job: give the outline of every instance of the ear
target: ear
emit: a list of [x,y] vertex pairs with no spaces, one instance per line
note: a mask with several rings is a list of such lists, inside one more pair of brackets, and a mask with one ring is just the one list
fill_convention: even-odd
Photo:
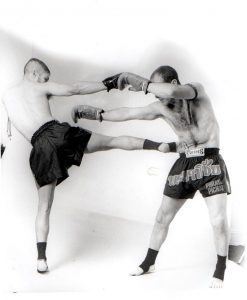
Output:
[[176,81],[178,80],[174,79],[171,81],[171,84],[175,84],[175,85],[179,83]]

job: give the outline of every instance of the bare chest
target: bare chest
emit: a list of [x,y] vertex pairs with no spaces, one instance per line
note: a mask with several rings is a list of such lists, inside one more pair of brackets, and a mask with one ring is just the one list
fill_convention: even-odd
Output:
[[198,145],[205,142],[210,139],[212,133],[215,129],[215,121],[214,114],[206,104],[198,100],[176,100],[170,99],[166,104],[166,120],[170,125],[178,136],[180,140],[188,144]]
[[200,112],[201,108],[199,104],[194,101],[185,100],[181,99],[181,100],[170,99],[166,104],[167,116],[169,120],[172,124],[175,129],[180,130],[188,130],[194,127],[197,127],[200,120]]

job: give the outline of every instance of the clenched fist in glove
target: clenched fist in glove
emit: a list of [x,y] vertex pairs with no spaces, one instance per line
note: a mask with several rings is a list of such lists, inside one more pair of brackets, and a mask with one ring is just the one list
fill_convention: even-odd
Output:
[[147,79],[135,74],[126,72],[120,75],[118,79],[118,88],[119,90],[123,90],[127,85],[131,85],[131,88],[130,86],[129,90],[134,91],[144,91],[145,94],[147,94],[147,91],[150,80]]
[[108,92],[112,89],[118,89],[118,84],[117,86],[118,79],[121,74],[120,72],[119,74],[117,74],[113,76],[107,78],[102,81],[103,83],[106,87],[107,88],[107,92]]
[[83,119],[97,120],[101,122],[103,120],[102,115],[102,114],[104,111],[103,109],[91,106],[85,105],[78,105],[72,109],[72,118],[75,123],[79,122],[78,121],[78,119],[85,118]]

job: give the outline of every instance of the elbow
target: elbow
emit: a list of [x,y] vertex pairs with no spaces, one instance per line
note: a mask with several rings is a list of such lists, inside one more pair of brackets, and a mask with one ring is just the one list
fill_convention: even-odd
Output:
[[173,99],[179,99],[181,98],[181,94],[179,90],[175,85],[173,88],[172,86],[169,93],[169,97]]
[[141,116],[143,117],[139,119],[146,120],[154,120],[158,118],[158,115],[154,114],[148,114],[144,116]]
[[69,94],[72,95],[76,95],[80,94],[80,89],[78,85],[77,84],[73,84],[69,90]]

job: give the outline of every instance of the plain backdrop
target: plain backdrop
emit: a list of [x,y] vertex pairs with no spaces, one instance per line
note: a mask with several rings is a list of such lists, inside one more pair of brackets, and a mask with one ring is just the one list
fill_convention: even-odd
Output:
[[[245,21],[244,1],[128,1],[72,1],[9,1],[2,6],[0,12],[0,93],[22,78],[23,66],[29,58],[36,57],[44,61],[51,69],[51,80],[66,83],[82,80],[100,81],[106,77],[124,71],[132,72],[148,78],[153,70],[161,65],[171,65],[177,70],[182,83],[197,81],[203,84],[212,102],[221,130],[221,152],[227,165],[231,180],[233,194],[228,198],[231,208],[233,237],[237,243],[242,241],[245,234],[245,225],[246,204],[245,194],[246,108],[245,81],[247,64],[246,60]],[[177,155],[143,151],[128,152],[115,150],[85,156],[80,168],[74,167],[70,168],[70,178],[56,189],[55,205],[63,211],[67,209],[81,210],[113,217],[145,223],[152,224],[161,200],[166,177]],[[28,161],[31,147],[14,128],[11,142],[6,137],[6,115],[2,109],[1,127],[2,140],[7,147],[2,162],[2,171],[4,188],[1,221],[5,229],[3,236],[9,236],[10,232],[18,233],[19,220],[14,218],[11,209],[17,214],[21,212],[23,201],[26,214],[35,217],[37,196]],[[115,91],[103,92],[94,95],[54,98],[51,102],[52,113],[56,119],[73,124],[70,115],[71,108],[76,104],[87,104],[108,109],[123,106],[144,106],[156,100],[153,96],[125,91]],[[108,135],[131,135],[161,141],[173,142],[176,137],[167,124],[161,120],[149,121],[134,121],[121,123],[97,122],[82,120],[78,125],[96,132]],[[211,230],[208,221],[206,207],[198,194],[193,200],[189,200],[176,222],[181,229],[181,235],[191,229],[207,232]],[[204,242],[206,252],[208,241],[202,238],[200,242]],[[33,228],[24,234],[33,236]],[[12,207],[7,211],[10,202]]]

